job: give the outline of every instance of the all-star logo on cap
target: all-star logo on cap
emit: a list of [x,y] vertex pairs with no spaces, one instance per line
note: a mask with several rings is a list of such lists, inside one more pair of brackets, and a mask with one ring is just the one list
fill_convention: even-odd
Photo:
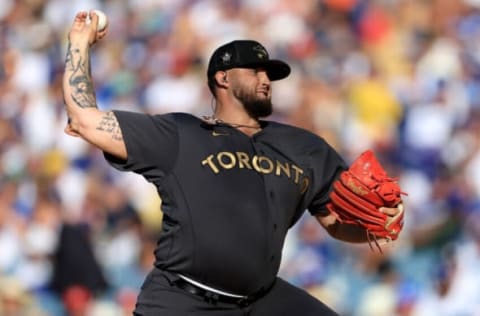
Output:
[[230,63],[232,55],[228,52],[226,52],[222,55],[221,59],[223,63],[223,64],[228,65]]
[[257,41],[251,40],[234,40],[223,45],[217,48],[212,55],[209,61],[207,71],[207,76],[210,81],[217,71],[223,71],[234,68],[261,68],[265,69],[270,80],[279,80],[287,77],[290,73],[290,67],[286,62],[275,59],[270,59],[269,54],[265,47]]
[[265,59],[268,58],[268,53],[264,47],[260,45],[257,45],[253,47],[253,50],[256,51],[257,55],[257,57],[261,59]]

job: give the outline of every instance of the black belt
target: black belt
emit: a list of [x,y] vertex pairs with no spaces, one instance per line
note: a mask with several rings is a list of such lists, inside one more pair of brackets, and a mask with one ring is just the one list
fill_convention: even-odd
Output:
[[260,295],[249,296],[239,297],[240,298],[224,295],[204,289],[193,284],[181,278],[180,278],[174,282],[177,287],[191,294],[201,297],[206,301],[214,304],[218,302],[229,304],[233,304],[245,307],[251,304],[254,300],[260,296]]

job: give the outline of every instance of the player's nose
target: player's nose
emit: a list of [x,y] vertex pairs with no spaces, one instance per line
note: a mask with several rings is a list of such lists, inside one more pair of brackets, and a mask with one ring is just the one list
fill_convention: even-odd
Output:
[[267,70],[261,70],[263,71],[259,71],[258,74],[260,81],[261,84],[266,86],[270,86],[271,81],[270,80],[266,71]]

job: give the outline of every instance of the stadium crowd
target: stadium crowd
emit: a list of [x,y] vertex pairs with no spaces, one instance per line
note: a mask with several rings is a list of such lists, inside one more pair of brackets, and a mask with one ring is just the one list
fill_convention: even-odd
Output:
[[288,235],[280,275],[306,289],[345,316],[437,316],[480,315],[480,0],[235,0],[1,0],[0,9],[0,315],[57,316],[90,316],[129,315],[144,277],[153,262],[153,250],[161,222],[160,202],[153,187],[137,175],[121,173],[108,166],[101,152],[63,132],[66,121],[61,88],[68,28],[77,10],[102,9],[110,19],[109,34],[93,50],[91,65],[100,109],[123,109],[150,113],[189,112],[199,116],[212,114],[212,99],[206,84],[205,65],[214,48],[230,39],[253,38],[265,44],[271,55],[288,61],[294,70],[288,79],[274,83],[274,119],[293,124],[320,134],[350,162],[366,149],[373,149],[391,174],[395,174],[406,192],[406,223],[398,241],[383,247],[383,254],[370,250],[368,245],[353,245],[335,241],[306,214]]

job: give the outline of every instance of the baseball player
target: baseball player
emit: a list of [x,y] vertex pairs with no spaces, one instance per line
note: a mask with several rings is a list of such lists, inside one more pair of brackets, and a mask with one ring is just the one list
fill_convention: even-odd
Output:
[[[153,115],[121,111],[100,111],[97,107],[90,69],[90,47],[105,36],[108,29],[96,31],[96,13],[79,12],[69,32],[69,42],[64,74],[63,89],[69,121],[65,129],[67,134],[80,137],[102,150],[111,165],[120,170],[138,173],[155,186],[162,198],[163,224],[155,254],[155,262],[141,289],[134,314],[138,316],[178,316],[197,315],[202,316],[337,315],[333,310],[304,291],[277,277],[285,235],[307,209],[333,237],[350,242],[366,242],[369,235],[362,226],[340,221],[338,216],[331,212],[335,207],[327,207],[334,182],[347,167],[339,155],[321,138],[305,130],[263,119],[272,113],[271,95],[272,91],[271,81],[283,79],[289,75],[291,67],[283,61],[271,59],[267,51],[260,43],[250,40],[237,40],[219,47],[211,57],[207,70],[208,85],[216,101],[214,115],[208,119],[201,119],[185,113]],[[397,206],[382,209],[389,219],[397,219],[403,208]],[[89,14],[93,23],[85,23]]]

